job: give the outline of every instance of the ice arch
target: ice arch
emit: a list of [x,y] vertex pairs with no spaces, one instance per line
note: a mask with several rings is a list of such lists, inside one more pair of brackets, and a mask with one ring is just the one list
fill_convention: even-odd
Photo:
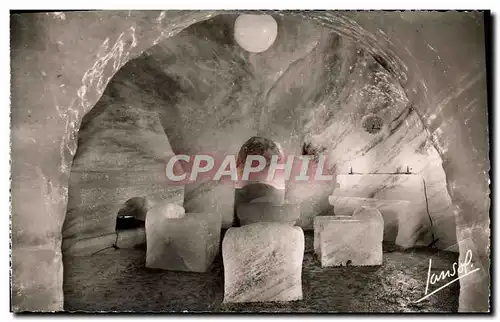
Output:
[[[50,311],[62,309],[61,230],[67,203],[67,185],[71,161],[75,152],[77,131],[81,119],[99,99],[108,81],[122,65],[160,40],[174,34],[190,24],[214,16],[215,12],[172,12],[100,12],[94,13],[36,14],[12,17],[12,209],[12,267],[13,271],[12,306],[15,311],[32,310]],[[472,247],[477,254],[474,264],[485,268],[484,273],[489,276],[489,173],[485,52],[485,21],[482,13],[447,12],[409,13],[390,12],[382,14],[375,12],[332,13],[312,12],[307,14],[293,13],[316,21],[360,42],[397,77],[434,142],[442,158],[449,192],[455,208],[457,228],[461,257]],[[480,282],[461,280],[460,310],[487,310],[489,297],[489,277],[484,275]],[[79,33],[81,41],[74,39],[75,32]],[[396,21],[401,27],[392,28]],[[22,88],[31,89],[26,95]]]

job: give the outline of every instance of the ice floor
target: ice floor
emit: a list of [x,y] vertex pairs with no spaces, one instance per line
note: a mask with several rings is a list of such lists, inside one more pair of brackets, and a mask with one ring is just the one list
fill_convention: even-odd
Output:
[[[359,312],[456,312],[458,307],[459,283],[455,282],[417,304],[411,303],[424,296],[430,257],[432,260],[432,272],[438,273],[442,270],[450,269],[458,257],[457,253],[445,252],[427,248],[421,248],[402,251],[389,244],[384,244],[384,261],[381,267],[350,267],[322,268],[313,251],[313,232],[306,232],[306,248],[303,263],[302,281],[304,297],[302,301],[279,303],[222,304],[224,288],[222,256],[219,254],[208,273],[178,272],[148,269],[144,267],[145,249],[112,249],[92,256],[64,258],[64,283],[65,311],[88,311],[183,312]],[[429,293],[452,279],[429,287]]]

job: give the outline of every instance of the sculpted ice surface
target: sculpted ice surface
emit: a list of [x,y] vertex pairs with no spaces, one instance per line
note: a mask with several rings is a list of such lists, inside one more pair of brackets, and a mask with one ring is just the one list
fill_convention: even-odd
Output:
[[[305,182],[316,181],[333,181],[333,175],[324,173],[329,171],[326,166],[326,156],[323,155],[317,156],[318,162],[313,161],[311,156],[287,156],[285,162],[279,162],[280,156],[274,155],[269,162],[263,155],[247,155],[242,169],[236,168],[236,155],[228,155],[220,162],[210,155],[196,155],[193,157],[186,155],[175,155],[168,160],[166,167],[166,177],[169,182],[185,183],[208,178],[215,181],[230,179],[229,180],[235,182],[253,181],[270,182],[279,179],[287,181],[292,180]],[[183,169],[189,169],[186,171],[179,171],[179,162]]]

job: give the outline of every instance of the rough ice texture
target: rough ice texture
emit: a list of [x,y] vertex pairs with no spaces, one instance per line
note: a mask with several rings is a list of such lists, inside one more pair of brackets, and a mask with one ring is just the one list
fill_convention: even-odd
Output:
[[76,250],[83,239],[95,240],[97,245],[99,239],[114,232],[117,212],[128,199],[136,197],[144,197],[147,207],[146,211],[157,203],[171,202],[182,205],[184,188],[180,186],[170,186],[166,185],[165,164],[174,154],[155,110],[144,106],[140,108],[133,104],[127,105],[120,104],[120,94],[130,98],[123,90],[126,84],[113,81],[106,89],[96,106],[83,118],[78,137],[78,146],[71,170],[69,189],[68,209],[63,228],[63,250],[66,254],[79,255],[87,254]]
[[209,268],[219,250],[221,227],[221,219],[220,214],[198,213],[199,214],[187,213],[183,218],[154,217],[146,217],[146,240],[147,244],[146,267],[150,268],[181,271],[202,272],[206,272]]
[[256,202],[252,203],[241,203],[237,205],[237,216],[241,225],[245,225],[260,222],[279,222],[288,223],[294,225],[300,216],[300,210],[298,205],[289,204],[277,205],[267,202]]
[[234,189],[231,185],[211,180],[206,181],[191,183],[185,185],[184,196],[184,206],[186,212],[195,213],[205,212],[212,213],[217,213],[221,214],[222,222],[222,228],[227,228],[231,227],[234,221]]
[[[149,161],[165,161],[166,155],[181,154],[211,153],[218,157],[237,153],[249,138],[257,135],[279,143],[286,155],[299,155],[303,153],[316,157],[320,154],[326,155],[329,161],[328,168],[344,174],[352,166],[357,173],[392,172],[410,167],[416,172],[442,171],[440,159],[428,142],[429,138],[417,114],[406,97],[397,78],[366,50],[347,38],[341,37],[314,23],[290,16],[279,17],[280,35],[270,51],[253,57],[235,43],[231,33],[236,15],[228,14],[188,27],[177,35],[155,45],[143,55],[127,63],[111,80],[101,100],[87,118],[97,125],[91,134],[80,137],[79,144],[90,150],[101,151],[102,159],[140,161],[145,170]],[[233,221],[234,207],[231,187],[215,182],[186,184],[184,206],[188,212],[220,212],[223,217],[223,227],[228,228]],[[307,193],[302,193],[305,185],[289,183],[286,191],[288,202],[300,205],[302,212],[298,225],[311,230],[313,217],[327,210],[328,203],[326,198],[334,187],[333,183],[313,184]],[[127,157],[120,159],[100,138],[127,133],[120,145],[124,147]],[[384,124],[380,133],[372,134],[365,131],[362,122],[367,114],[376,114],[382,118]],[[123,125],[126,120],[131,124],[117,128],[102,123],[107,118],[110,123],[114,121]],[[444,175],[436,175],[436,184],[441,188],[446,187]],[[88,169],[101,167],[100,162],[88,161]],[[142,152],[131,155],[130,148],[139,145]],[[107,107],[118,112],[107,112],[101,115],[96,111]],[[78,150],[75,164],[81,163]],[[422,235],[429,230],[424,225]],[[105,209],[112,215],[114,209]],[[108,228],[107,221],[100,224]],[[72,212],[69,217],[80,215]]]
[[149,217],[153,220],[158,220],[159,218],[172,219],[176,219],[185,217],[186,212],[184,208],[181,206],[167,202],[163,202],[158,204],[147,212],[146,218]]
[[[365,50],[346,38],[340,37],[313,23],[288,16],[278,18],[281,33],[272,50],[253,58],[238,46],[230,36],[235,15],[224,15],[189,27],[177,35],[150,48],[147,53],[127,64],[109,83],[116,97],[105,103],[109,105],[119,100],[124,117],[133,116],[136,110],[156,111],[173,153],[197,154],[209,151],[217,156],[236,153],[249,138],[256,135],[275,141],[280,144],[287,155],[298,155],[304,152],[315,157],[325,154],[331,162],[328,166],[341,172],[348,171],[348,165],[361,172],[387,172],[405,168],[407,161],[412,160],[411,166],[417,173],[430,163],[440,167],[426,144],[428,137],[418,117],[405,96],[398,80]],[[220,212],[223,216],[223,227],[230,227],[234,210],[230,188],[217,182],[187,184],[184,205],[188,212]],[[300,185],[290,184],[287,188],[288,202],[300,205],[303,210],[299,225],[312,229],[312,218],[325,211],[328,204],[326,198],[335,185],[314,184],[305,195]],[[367,133],[362,125],[363,116],[375,113],[385,121],[382,131],[376,134]],[[150,155],[163,150],[157,145],[150,148]],[[442,176],[441,187],[446,185]]]
[[433,233],[439,247],[457,251],[456,246],[457,241],[456,236],[454,216],[450,209],[449,198],[440,193],[431,190],[425,179],[421,175],[411,174],[347,174],[337,176],[339,187],[333,191],[333,196],[345,197],[372,198],[386,200],[406,200],[412,203],[408,212],[402,213],[405,217],[406,224],[400,227],[406,232],[401,235],[401,244],[407,247],[415,245],[428,245],[432,243]]
[[[347,313],[351,312],[396,313],[408,312],[417,313],[439,312],[444,313],[456,312],[458,306],[459,284],[454,282],[423,302],[413,303],[423,295],[426,287],[429,258],[432,258],[432,267],[438,271],[449,269],[458,258],[458,253],[440,252],[427,248],[418,248],[411,252],[388,248],[384,250],[384,262],[382,266],[375,267],[365,266],[342,268],[323,268],[312,250],[312,231],[305,231],[305,249],[302,272],[303,299],[299,301],[281,302],[222,303],[224,292],[224,270],[222,256],[217,256],[213,266],[209,272],[203,274],[144,269],[145,249],[110,250],[91,257],[65,257],[65,309],[72,311],[122,311],[170,313],[187,311],[191,313],[205,312],[226,313],[299,313],[320,314],[326,312]],[[432,290],[444,285],[448,281],[444,280],[433,286]],[[475,278],[475,273],[466,277]]]
[[224,302],[268,302],[302,300],[302,264],[304,253],[304,234],[301,228],[287,224],[274,222],[272,223],[256,223],[237,228],[233,227],[226,232],[222,245],[222,251],[224,266]]
[[[485,54],[484,13],[474,12],[352,12],[348,13],[312,12],[293,12],[277,18],[281,37],[270,50],[260,56],[243,57],[253,63],[249,69],[267,85],[260,87],[273,100],[236,100],[236,109],[213,115],[215,119],[234,124],[233,115],[250,106],[267,107],[279,122],[262,122],[258,127],[264,136],[283,141],[287,154],[301,149],[300,135],[291,136],[286,126],[296,122],[293,111],[283,107],[297,106],[307,87],[319,90],[310,97],[319,97],[338,80],[339,88],[346,87],[344,93],[332,93],[356,122],[356,108],[374,104],[346,104],[350,97],[374,97],[361,90],[351,78],[361,74],[365,63],[352,59],[358,49],[335,51],[337,40],[325,46],[331,53],[332,62],[347,59],[346,64],[331,65],[320,59],[310,66],[309,54],[322,52],[314,49],[324,29],[326,34],[338,33],[375,57],[401,87],[409,102],[408,116],[390,104],[387,110],[394,110],[397,119],[390,136],[366,136],[390,149],[371,148],[349,153],[360,156],[353,171],[370,172],[370,166],[381,172],[408,165],[426,175],[429,195],[439,194],[443,197],[429,198],[429,206],[437,205],[444,210],[453,202],[452,212],[456,219],[458,241],[469,240],[459,245],[462,262],[469,246],[477,249],[477,261],[488,268],[490,247],[488,135]],[[212,16],[212,12],[167,11],[163,12],[107,11],[13,15],[11,32],[12,68],[12,136],[12,307],[14,311],[31,310],[62,310],[61,228],[66,215],[69,173],[77,145],[77,132],[82,118],[97,102],[109,81],[122,66],[148,48],[193,23]],[[461,279],[460,311],[485,311],[489,309],[489,278],[473,284]],[[211,136],[203,130],[213,128],[203,107],[221,106],[224,95],[232,102],[234,97],[216,88],[209,104],[191,104],[205,126],[190,126],[193,137]],[[243,142],[254,134],[250,123],[234,125],[244,139],[224,133],[213,138],[229,151],[237,151]],[[301,218],[301,223],[311,226],[313,216],[321,212],[324,200],[307,196],[301,199],[308,218]],[[50,280],[33,272],[34,264],[45,261],[55,263]],[[345,147],[362,145],[351,144],[346,132],[340,135],[318,135],[324,139],[345,137],[346,145],[339,145],[332,154],[343,158]],[[75,225],[91,231],[100,211],[95,211]],[[328,101],[323,111],[354,129],[353,124],[343,120]],[[321,71],[332,77],[320,86],[317,78],[308,77]],[[402,153],[400,158],[393,158],[396,144],[416,153]],[[223,69],[203,66],[191,73],[199,77],[201,69],[219,71]],[[171,123],[185,126],[172,112]],[[197,46],[212,54],[210,46],[203,43]],[[350,162],[346,162],[339,172],[349,172]],[[99,226],[112,228],[114,219]],[[297,80],[295,87],[285,86],[289,80]],[[225,137],[235,137],[234,145],[225,141]],[[376,162],[381,155],[393,160]],[[445,221],[441,227],[452,227],[453,223]],[[316,120],[328,120],[320,112]],[[350,79],[338,77],[339,73],[350,75]],[[310,100],[304,99],[306,106],[315,106]],[[171,43],[175,46],[183,41],[178,38]],[[230,80],[220,86],[230,89]],[[186,65],[193,68],[193,62],[186,59]],[[315,73],[301,73],[307,67]],[[199,96],[199,102],[204,102],[208,97]],[[183,38],[191,46],[195,41]],[[214,30],[220,31],[221,24],[217,24]],[[214,87],[204,79],[207,88]],[[242,84],[236,76],[234,84]],[[152,96],[143,95],[144,102]],[[258,111],[252,115],[267,115]],[[333,124],[333,130],[343,124]],[[232,48],[232,42],[223,45]]]
[[277,205],[281,205],[285,203],[285,189],[277,189],[276,187],[263,183],[251,183],[243,187],[235,189],[235,203],[250,203],[267,202],[272,203]]
[[329,201],[334,207],[335,215],[344,216],[351,216],[356,209],[365,206],[374,207],[380,211],[384,220],[384,241],[394,242],[399,246],[406,248],[415,246],[417,241],[418,234],[421,226],[421,219],[409,200],[388,200],[372,198],[330,196]]
[[382,252],[383,230],[384,227],[382,215],[374,208],[363,207],[351,218],[337,218],[334,216],[319,216],[315,218],[315,224],[318,231],[316,236],[318,239],[318,255],[320,258],[322,267],[351,265],[356,266],[370,266],[381,265],[383,260]]
[[[326,216],[316,216],[314,219],[314,237],[313,241],[314,251],[319,257],[321,251],[320,244],[320,234],[323,229],[323,223],[324,221],[335,220],[353,220],[352,215],[350,216],[328,216],[324,215]],[[344,232],[345,235],[349,234],[348,232]]]

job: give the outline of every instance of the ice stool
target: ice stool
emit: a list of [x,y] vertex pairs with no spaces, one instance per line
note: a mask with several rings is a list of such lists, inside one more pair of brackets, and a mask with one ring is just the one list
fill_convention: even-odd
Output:
[[222,245],[222,251],[224,267],[224,302],[275,302],[301,300],[303,295],[301,278],[304,249],[304,234],[301,228],[287,223],[273,222],[260,222],[231,228],[226,232]]

